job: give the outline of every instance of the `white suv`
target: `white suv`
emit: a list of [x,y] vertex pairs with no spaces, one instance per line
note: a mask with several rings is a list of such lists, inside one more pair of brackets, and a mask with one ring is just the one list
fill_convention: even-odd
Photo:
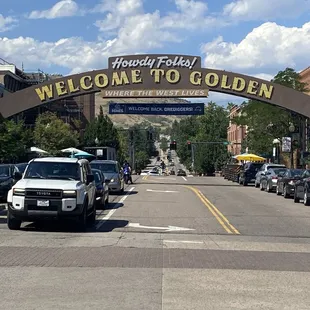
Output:
[[16,173],[15,177],[18,181],[9,192],[7,197],[8,205],[8,209],[7,222],[9,229],[15,230],[20,229],[22,221],[31,221],[48,218],[63,219],[73,219],[77,220],[80,230],[84,231],[87,226],[88,217],[93,225],[96,218],[95,196],[96,194],[96,188],[93,175],[88,161],[84,159],[49,157],[46,158],[37,158],[30,161],[23,175]]

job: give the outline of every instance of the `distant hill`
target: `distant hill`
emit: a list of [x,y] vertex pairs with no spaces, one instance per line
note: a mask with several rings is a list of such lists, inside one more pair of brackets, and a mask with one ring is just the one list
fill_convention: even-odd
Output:
[[[186,117],[186,116],[170,116],[161,115],[157,116],[147,115],[128,115],[125,114],[121,115],[109,115],[110,118],[116,126],[124,127],[128,127],[145,122],[147,122],[151,125],[155,127],[167,127],[171,126],[174,121]],[[95,103],[96,115],[100,114],[99,113],[100,106],[102,106],[104,114],[108,114],[108,105],[110,102],[117,103],[171,103],[188,103],[189,101],[183,99],[175,98],[144,98],[122,99],[113,99],[111,98],[107,99],[103,99],[100,95],[102,94],[98,93],[95,96]]]

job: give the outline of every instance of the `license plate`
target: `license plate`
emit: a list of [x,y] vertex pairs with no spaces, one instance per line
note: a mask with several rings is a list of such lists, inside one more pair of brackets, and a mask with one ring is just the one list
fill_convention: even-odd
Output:
[[37,200],[37,206],[44,207],[48,207],[49,205],[49,200]]

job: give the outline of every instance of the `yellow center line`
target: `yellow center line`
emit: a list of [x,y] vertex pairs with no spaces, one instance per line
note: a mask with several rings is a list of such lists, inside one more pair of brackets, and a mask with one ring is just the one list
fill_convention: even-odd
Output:
[[235,234],[240,234],[240,233],[229,221],[222,213],[220,210],[213,205],[201,191],[199,191],[202,196],[207,203],[218,213],[231,229]]
[[209,210],[221,225],[226,231],[227,232],[231,234],[233,233],[237,234],[241,234],[240,233],[228,220],[209,200],[204,196],[202,192],[191,186],[184,186],[192,190],[198,197]]

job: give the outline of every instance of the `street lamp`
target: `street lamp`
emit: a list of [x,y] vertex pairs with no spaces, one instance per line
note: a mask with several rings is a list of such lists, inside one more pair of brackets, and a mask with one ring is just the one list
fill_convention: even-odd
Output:
[[291,134],[291,142],[290,155],[291,169],[295,168],[294,167],[294,160],[293,155],[294,157],[293,153],[294,155],[293,146],[293,134],[295,131],[295,127],[293,123],[290,123],[289,127],[289,131]]
[[278,139],[274,139],[273,142],[274,147],[273,148],[273,154],[275,163],[279,164],[280,162],[280,156],[279,158],[280,151],[280,147],[279,149],[280,144],[280,140]]
[[290,123],[289,128],[290,133],[294,133],[295,131],[295,127],[293,123]]

